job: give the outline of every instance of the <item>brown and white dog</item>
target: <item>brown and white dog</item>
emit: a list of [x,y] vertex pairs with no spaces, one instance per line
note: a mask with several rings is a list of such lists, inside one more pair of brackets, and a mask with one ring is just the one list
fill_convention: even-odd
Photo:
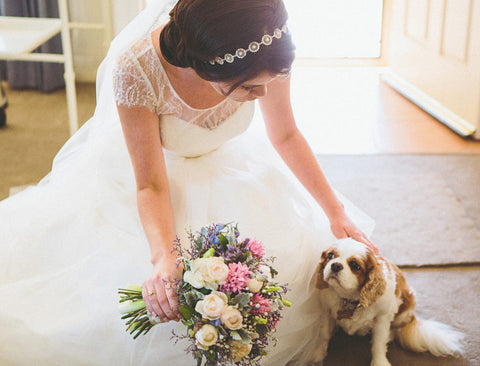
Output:
[[388,343],[395,339],[405,348],[417,352],[428,351],[436,356],[458,355],[462,353],[462,342],[463,335],[444,324],[430,320],[425,321],[417,319],[414,313],[415,301],[414,291],[410,288],[398,267],[384,258],[375,255],[372,250],[362,243],[349,238],[338,241],[337,245],[323,252],[316,274],[316,285],[320,290],[320,298],[325,318],[320,333],[320,344],[313,361],[318,362],[323,360],[327,353],[328,344],[335,326],[340,326],[348,335],[372,333],[372,366],[391,366],[386,356]]

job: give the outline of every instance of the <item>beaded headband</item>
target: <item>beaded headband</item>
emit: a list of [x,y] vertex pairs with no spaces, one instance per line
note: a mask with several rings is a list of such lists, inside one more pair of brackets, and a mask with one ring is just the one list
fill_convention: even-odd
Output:
[[280,39],[284,33],[286,34],[288,29],[286,23],[281,29],[277,28],[273,31],[273,35],[265,34],[259,43],[254,41],[249,44],[248,49],[238,48],[233,55],[229,53],[226,53],[223,58],[218,56],[214,59],[210,60],[210,64],[215,65],[215,63],[222,65],[226,62],[229,63],[233,63],[236,58],[243,59],[247,54],[247,52],[255,53],[259,51],[261,45],[268,46],[271,44],[274,38]]

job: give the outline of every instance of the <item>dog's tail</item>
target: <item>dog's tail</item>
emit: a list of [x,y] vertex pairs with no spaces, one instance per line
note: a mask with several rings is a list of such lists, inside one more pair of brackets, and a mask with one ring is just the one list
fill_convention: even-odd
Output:
[[418,319],[414,316],[411,322],[402,327],[395,330],[395,337],[404,348],[417,352],[429,352],[435,356],[456,356],[463,354],[463,347],[462,342],[464,335],[445,324],[431,320],[422,320]]

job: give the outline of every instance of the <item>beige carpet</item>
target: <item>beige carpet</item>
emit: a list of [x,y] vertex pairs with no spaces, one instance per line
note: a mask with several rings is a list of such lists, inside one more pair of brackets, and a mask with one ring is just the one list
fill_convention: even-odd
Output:
[[333,186],[345,195],[377,221],[377,225],[372,238],[383,254],[400,266],[421,266],[480,263],[480,155],[385,155],[363,156],[336,156],[320,155],[318,159]]
[[[17,91],[7,90],[7,95],[9,99],[9,105],[6,110],[7,118],[7,126],[0,129],[0,200],[9,196],[11,187],[15,187],[37,182],[50,171],[53,158],[69,137],[68,128],[68,117],[66,104],[65,91],[61,89],[48,94],[29,90]],[[89,84],[77,83],[77,97],[79,121],[85,122],[93,113],[95,106],[95,84]]]

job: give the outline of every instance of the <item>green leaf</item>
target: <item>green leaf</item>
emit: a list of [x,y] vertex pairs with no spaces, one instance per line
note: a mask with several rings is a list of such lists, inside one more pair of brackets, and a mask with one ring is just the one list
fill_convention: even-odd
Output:
[[251,343],[252,340],[250,335],[244,330],[243,329],[239,329],[238,332],[241,338],[241,342],[244,344],[248,344]]
[[249,262],[253,261],[253,255],[251,251],[248,251],[245,253],[246,261]]
[[193,308],[195,307],[196,303],[200,300],[204,299],[205,296],[206,295],[201,292],[194,289],[192,289],[184,294],[184,297],[187,304],[188,305]]
[[185,320],[189,320],[192,318],[194,311],[194,309],[188,305],[184,304],[183,303],[180,307],[180,311]]
[[272,267],[270,267],[271,271],[272,277],[276,277],[274,276],[278,275],[278,271],[277,271]]
[[231,338],[234,340],[238,341],[242,341],[242,338],[238,331],[231,331],[230,334]]
[[194,324],[194,323],[193,319],[185,320],[182,319],[181,321],[183,325],[184,325],[188,328],[193,326]]
[[211,293],[212,291],[212,290],[205,288],[200,288],[202,289],[198,289],[197,291],[203,293],[201,294],[207,295]]
[[275,292],[281,290],[281,287],[275,286],[266,286],[264,289],[265,292]]
[[291,307],[292,305],[292,303],[291,302],[287,300],[282,298],[281,300],[284,305],[288,307]]
[[247,306],[250,301],[252,294],[248,293],[240,293],[234,297],[231,301],[232,305],[238,305],[239,309],[241,310],[245,307]]
[[267,319],[260,317],[259,318],[258,316],[254,318],[254,322],[257,324],[263,324],[263,325],[267,324]]
[[213,248],[211,248],[207,250],[202,256],[202,258],[208,258],[213,257],[215,253],[215,249]]
[[224,234],[220,234],[219,242],[223,250],[226,251],[228,248],[228,240],[225,236]]

